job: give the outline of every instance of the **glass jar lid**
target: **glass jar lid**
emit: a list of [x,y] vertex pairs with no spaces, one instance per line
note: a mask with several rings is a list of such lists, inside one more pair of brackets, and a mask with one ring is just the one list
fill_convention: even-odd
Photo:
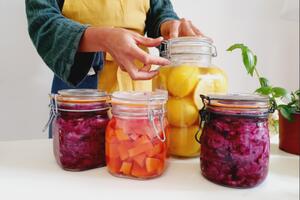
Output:
[[81,113],[92,112],[106,112],[111,107],[108,103],[109,98],[106,92],[101,92],[95,89],[66,89],[62,90],[59,90],[57,94],[49,94],[51,100],[50,107],[50,112],[49,119],[43,130],[43,133],[47,129],[50,124],[55,117],[58,116],[59,112],[77,112]]
[[179,38],[174,38],[164,41],[163,42],[161,46],[161,56],[171,60],[172,56],[186,54],[192,54],[207,55],[215,57],[217,56],[217,52],[216,47],[212,44],[212,40],[206,37],[177,37]]
[[157,90],[153,92],[140,92],[136,91],[132,92],[127,92],[123,91],[115,92],[112,94],[111,101],[112,104],[121,105],[123,105],[135,107],[143,107],[151,105],[153,106],[157,105],[158,106],[166,104],[168,98],[168,94],[167,91],[163,90]]
[[244,114],[259,115],[264,115],[273,111],[273,109],[268,96],[264,96],[253,94],[230,94],[226,95],[209,95],[207,96],[201,95],[202,100],[204,105],[202,109],[203,110],[205,110],[213,112],[219,112],[229,114],[233,114],[240,115]]
[[108,100],[108,96],[106,92],[99,91],[96,89],[65,89],[63,90],[59,90],[58,93],[55,98],[56,98],[57,102],[66,103],[86,103],[101,102],[105,102]]
[[209,95],[208,98],[209,102],[209,106],[221,107],[242,108],[250,108],[248,109],[254,108],[252,109],[259,108],[269,108],[269,100],[268,96],[257,95],[253,94],[229,94],[227,95]]

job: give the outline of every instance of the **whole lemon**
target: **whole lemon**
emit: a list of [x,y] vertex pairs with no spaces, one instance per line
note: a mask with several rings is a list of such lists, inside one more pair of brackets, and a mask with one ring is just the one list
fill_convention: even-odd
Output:
[[171,126],[168,141],[169,139],[169,151],[171,155],[189,157],[198,156],[200,152],[200,144],[196,141],[195,136],[195,135],[199,129],[199,127],[200,126],[194,125],[187,128],[180,128],[172,127]]
[[157,76],[158,78],[160,89],[164,89],[167,90],[167,84],[169,75],[171,71],[171,67],[169,66],[163,66],[165,67],[160,67],[158,76]]
[[198,117],[198,111],[195,105],[194,104],[192,99],[185,97],[186,98],[169,97],[169,99],[167,103],[167,117],[170,124],[177,127],[187,127],[193,124],[197,121]]
[[173,68],[169,75],[167,82],[167,87],[169,92],[173,95],[177,97],[184,97],[188,95],[192,92],[199,80],[199,71],[198,67],[194,66],[182,65],[181,66],[177,66]]
[[199,68],[200,70],[200,80],[194,90],[193,99],[194,97],[194,103],[199,110],[204,106],[200,97],[200,94],[206,95],[211,94],[226,94],[227,92],[228,85],[227,81],[227,77],[225,73],[221,70],[218,68],[214,67],[211,67],[207,68]]

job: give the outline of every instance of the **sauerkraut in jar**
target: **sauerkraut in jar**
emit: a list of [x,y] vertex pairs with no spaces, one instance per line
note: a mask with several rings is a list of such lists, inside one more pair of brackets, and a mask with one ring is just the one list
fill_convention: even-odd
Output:
[[204,177],[211,181],[221,185],[239,188],[244,188],[253,187],[259,184],[266,178],[268,171],[270,148],[268,124],[268,116],[270,112],[269,97],[254,95],[211,95],[202,97],[205,103],[204,107],[201,111],[202,118],[204,122],[203,130],[200,141],[201,145],[201,153],[200,157],[201,165],[201,170]]
[[107,97],[106,93],[91,89],[72,89],[68,90],[60,90],[57,95],[52,95],[52,110],[55,116],[52,125],[53,147],[55,157],[57,162],[63,169],[73,171],[78,171],[90,169],[98,167],[105,166],[105,130],[109,121],[108,112],[110,108],[107,102]]
[[147,179],[160,176],[164,171],[166,167],[167,146],[166,143],[167,121],[165,115],[165,106],[167,99],[167,91],[162,92],[116,92],[112,94],[112,111],[113,117],[109,123],[106,132],[106,158],[108,171],[113,175],[121,177],[140,179]]
[[164,44],[161,55],[167,58],[171,61],[171,65],[160,67],[158,76],[153,80],[154,88],[164,89],[168,91],[169,95],[167,106],[167,117],[170,124],[170,131],[167,138],[168,140],[170,154],[174,156],[189,157],[199,156],[200,148],[200,144],[196,142],[194,136],[198,129],[199,119],[199,115],[198,113],[202,106],[202,102],[200,98],[200,94],[225,94],[227,91],[227,77],[222,69],[217,67],[212,64],[212,58],[217,55],[215,46],[213,46],[211,41],[207,38],[187,37],[181,37],[168,40]]

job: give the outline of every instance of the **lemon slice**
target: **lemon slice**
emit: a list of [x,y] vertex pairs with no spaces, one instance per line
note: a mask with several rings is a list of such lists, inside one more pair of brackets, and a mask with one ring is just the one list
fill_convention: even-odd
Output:
[[193,96],[194,103],[199,111],[203,106],[202,100],[200,96],[200,94],[206,95],[213,94],[226,94],[227,90],[227,81],[225,77],[220,75],[204,75],[200,80],[195,88]]

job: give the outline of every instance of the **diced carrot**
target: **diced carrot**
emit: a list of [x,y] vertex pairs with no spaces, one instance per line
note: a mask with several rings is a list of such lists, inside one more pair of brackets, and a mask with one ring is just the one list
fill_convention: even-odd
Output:
[[105,152],[106,156],[108,156],[110,158],[119,158],[118,144],[106,142],[105,147]]
[[151,173],[154,172],[158,171],[161,167],[162,164],[160,159],[152,158],[148,158],[150,157],[146,158],[146,166],[147,172]]
[[124,130],[120,129],[116,129],[115,132],[116,136],[119,141],[129,140],[129,138],[127,134],[122,131]]
[[121,165],[121,161],[118,157],[116,160],[116,158],[112,158],[106,157],[107,166],[108,170],[112,173],[119,173]]
[[127,159],[128,159],[129,155],[128,152],[128,148],[127,146],[123,144],[119,144],[117,148],[118,148],[118,152],[121,159],[123,161]]
[[113,129],[109,126],[107,126],[105,134],[106,134],[105,138],[109,140],[110,140],[110,138],[115,136],[115,134],[114,129]]
[[161,161],[161,165],[159,166],[157,170],[157,174],[160,174],[158,175],[162,174],[165,167],[166,160],[164,158],[163,160],[159,160]]
[[151,176],[151,174],[149,174],[145,168],[140,166],[136,163],[133,163],[133,166],[131,171],[131,175],[138,178],[145,178]]
[[107,136],[105,139],[106,143],[117,144],[121,142],[115,137],[117,136],[112,136],[108,138]]
[[133,160],[141,167],[144,167],[145,163],[146,154],[145,156],[145,154],[141,154],[139,155],[138,155],[134,157],[133,156]]
[[137,140],[139,136],[138,135],[134,133],[130,133],[129,136],[130,139],[134,141],[136,141]]
[[136,146],[143,144],[150,143],[151,143],[151,142],[147,136],[145,135],[143,135],[137,139],[134,143],[133,145]]
[[165,160],[167,157],[167,153],[166,149],[167,148],[163,149],[160,153],[153,156],[153,157],[161,160]]
[[149,142],[147,143],[142,143],[133,148],[132,148],[128,150],[129,156],[130,158],[131,156],[131,158],[136,156],[142,153],[144,153],[152,149],[153,147],[153,145]]
[[121,168],[120,167],[120,172],[121,172],[126,175],[129,175],[131,173],[132,163],[130,162],[123,162]]
[[116,127],[116,119],[114,116],[109,122],[108,126],[112,128],[113,129],[117,128]]
[[164,144],[162,143],[161,143],[154,145],[154,146],[151,150],[147,151],[147,155],[150,157],[156,156],[155,155],[160,153],[162,151],[163,147]]
[[116,127],[118,128],[122,128],[123,129],[125,133],[131,133],[138,136],[144,135],[149,129],[150,127],[149,120],[147,119],[125,119],[121,118],[123,119],[117,119]]

